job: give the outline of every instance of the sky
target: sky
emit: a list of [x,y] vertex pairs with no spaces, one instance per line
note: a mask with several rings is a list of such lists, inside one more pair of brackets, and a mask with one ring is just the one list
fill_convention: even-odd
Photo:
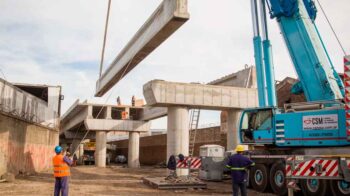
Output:
[[[0,76],[11,82],[57,85],[61,85],[65,99],[62,103],[63,114],[77,99],[101,103],[116,103],[116,97],[121,96],[122,103],[130,104],[131,97],[143,98],[142,88],[144,84],[153,79],[163,79],[169,81],[206,83],[244,68],[245,65],[254,65],[250,0],[189,0],[189,6],[190,20],[151,54],[102,98],[94,98],[95,84],[98,77],[106,13],[108,0],[0,0],[0,67],[1,71]],[[109,65],[161,2],[161,0],[112,0],[110,21],[107,39],[104,68]],[[350,17],[350,0],[319,0],[327,14],[347,53],[350,53],[350,28],[346,25]],[[276,79],[281,80],[287,76],[296,77],[295,73],[276,21],[269,20],[270,37],[272,44]],[[343,53],[320,10],[316,22],[335,67],[338,72],[343,72]],[[212,112],[206,111],[201,113],[200,125],[219,122],[219,112]],[[152,128],[166,128],[166,122],[165,118],[152,122]]]

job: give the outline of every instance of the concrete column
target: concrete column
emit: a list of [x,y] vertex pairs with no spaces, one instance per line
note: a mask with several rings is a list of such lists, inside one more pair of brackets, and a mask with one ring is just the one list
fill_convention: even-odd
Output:
[[131,108],[127,107],[125,109],[126,114],[127,112],[126,119],[130,119],[130,109]]
[[239,143],[239,136],[238,129],[241,112],[240,110],[230,110],[226,112],[228,112],[227,121],[227,150],[233,150]]
[[129,132],[129,136],[128,153],[128,167],[131,168],[138,168],[140,167],[139,156],[139,149],[140,137],[140,133],[138,132]]
[[98,167],[106,167],[106,152],[107,136],[107,132],[103,131],[96,131],[96,143],[95,160],[95,165]]
[[87,118],[88,118],[92,119],[93,117],[93,107],[94,106],[90,105],[88,107],[88,114]]
[[82,157],[84,153],[84,144],[80,144],[79,147],[79,153],[78,157]]
[[84,150],[84,144],[81,143],[79,146],[79,149],[77,155],[78,159],[78,163],[81,164],[83,164],[83,160]]
[[106,108],[106,119],[112,119],[112,114],[111,116],[112,108],[113,107],[109,106]]
[[[188,156],[189,152],[189,132],[188,128],[189,120],[188,108],[184,107],[169,107],[168,110],[167,134],[167,155],[166,159],[168,162],[168,160],[171,155],[175,155],[175,156],[181,153],[185,156]],[[177,175],[179,176],[184,175],[188,175],[188,170],[186,169],[177,169]]]

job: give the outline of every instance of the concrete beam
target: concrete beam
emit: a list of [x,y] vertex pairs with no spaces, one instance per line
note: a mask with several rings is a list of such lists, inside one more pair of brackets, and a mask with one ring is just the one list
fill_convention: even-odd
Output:
[[96,83],[96,92],[95,96],[101,97],[120,80],[135,67],[154,50],[168,38],[189,19],[189,14],[187,8],[187,0],[164,0],[151,16],[139,30],[111,64]]
[[166,116],[168,112],[168,108],[164,107],[145,107],[140,115],[140,119],[138,120],[142,120],[147,121],[152,120]]
[[61,125],[60,130],[61,132],[65,132],[69,130],[78,125],[78,124],[83,122],[83,120],[87,118],[88,114],[88,108],[86,107],[77,107],[77,105],[73,105],[74,107],[74,108],[71,112],[71,113],[66,112],[66,113],[62,119],[60,125]]
[[121,131],[130,132],[134,131],[139,132],[145,132],[149,131],[150,127],[150,122],[143,121],[127,120],[122,120],[102,119],[85,119],[84,122],[85,126],[88,130],[95,131]]
[[[86,133],[86,129],[85,131],[80,131],[76,132],[76,130],[72,131],[66,131],[63,133],[66,139],[79,139],[79,140],[83,138]],[[92,131],[90,131],[87,135],[85,139],[95,139],[95,133]]]
[[149,106],[157,107],[178,106],[185,106],[191,108],[196,108],[213,110],[239,109],[258,106],[257,89],[223,86],[197,84],[193,84],[170,82],[159,80],[153,80],[143,85],[143,91],[146,101]]
[[79,104],[79,101],[81,100],[77,99],[68,109],[61,117],[60,120],[61,118],[61,124],[64,120],[65,119],[69,119],[72,117],[70,116],[68,115],[74,115],[76,114],[75,107],[76,109]]

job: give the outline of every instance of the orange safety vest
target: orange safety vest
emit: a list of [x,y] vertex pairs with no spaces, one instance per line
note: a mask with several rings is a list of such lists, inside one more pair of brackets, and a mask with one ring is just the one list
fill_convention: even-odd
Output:
[[70,169],[66,162],[65,162],[63,158],[65,156],[58,154],[60,155],[56,155],[53,159],[54,173],[54,177],[59,177],[70,176]]
[[128,119],[127,118],[127,116],[128,112],[124,111],[122,113],[122,120]]

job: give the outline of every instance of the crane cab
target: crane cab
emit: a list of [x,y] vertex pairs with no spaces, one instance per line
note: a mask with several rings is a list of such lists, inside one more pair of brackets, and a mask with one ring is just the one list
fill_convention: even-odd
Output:
[[274,112],[275,114],[274,108],[255,108],[253,109],[248,109],[243,111],[241,116],[239,128],[240,137],[241,143],[250,144],[256,143],[263,144],[273,144],[274,140]]

